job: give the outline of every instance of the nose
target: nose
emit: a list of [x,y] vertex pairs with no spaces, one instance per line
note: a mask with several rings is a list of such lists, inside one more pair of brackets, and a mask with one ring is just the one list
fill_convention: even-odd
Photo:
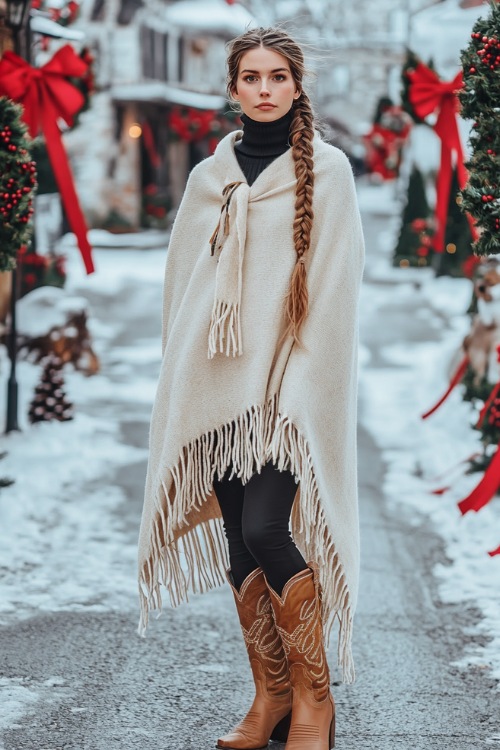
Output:
[[260,96],[266,97],[270,97],[270,93],[268,85],[265,79],[263,78],[262,80],[260,92]]

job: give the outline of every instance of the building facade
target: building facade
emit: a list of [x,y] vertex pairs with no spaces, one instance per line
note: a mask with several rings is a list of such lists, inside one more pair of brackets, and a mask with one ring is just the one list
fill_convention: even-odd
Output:
[[225,43],[255,21],[249,11],[240,5],[230,5],[224,0],[180,0],[173,2],[148,0],[84,0],[76,27],[84,30],[86,43],[95,58],[96,88],[90,109],[82,115],[80,126],[66,135],[65,140],[70,152],[82,203],[91,225],[115,229],[165,226],[180,200],[189,171],[199,160],[212,153],[218,140],[233,128],[235,117],[228,106],[225,94]]

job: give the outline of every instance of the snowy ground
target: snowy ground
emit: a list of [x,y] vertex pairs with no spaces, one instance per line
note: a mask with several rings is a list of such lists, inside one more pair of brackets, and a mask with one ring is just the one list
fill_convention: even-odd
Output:
[[[126,521],[126,482],[116,478],[134,475],[134,503],[140,494],[146,453],[144,437],[134,432],[134,417],[143,419],[153,400],[160,359],[160,302],[165,250],[128,250],[109,248],[95,252],[97,274],[85,278],[77,254],[70,255],[68,291],[89,300],[94,342],[103,364],[103,373],[91,378],[70,371],[66,376],[66,388],[77,409],[73,423],[27,426],[25,415],[40,369],[25,361],[19,364],[21,432],[2,439],[7,456],[0,461],[0,476],[15,477],[15,484],[0,491],[0,629],[44,613],[136,613],[135,562],[136,514]],[[360,375],[360,418],[380,448],[386,467],[383,487],[392,514],[410,513],[416,532],[430,520],[445,542],[449,563],[435,567],[442,602],[478,607],[484,616],[468,639],[472,645],[462,661],[478,669],[492,667],[494,677],[500,678],[500,604],[498,600],[500,557],[489,558],[486,552],[500,545],[500,504],[497,498],[479,513],[461,517],[456,505],[478,478],[460,476],[457,468],[452,490],[439,498],[429,491],[450,481],[453,467],[476,450],[477,443],[470,410],[456,392],[439,412],[423,423],[418,416],[443,392],[451,364],[467,326],[466,310],[471,289],[468,281],[436,280],[428,272],[394,270],[388,265],[398,210],[393,186],[360,187],[360,202],[365,215],[378,216],[383,231],[367,238],[372,249],[367,259],[366,280],[362,296],[362,345]],[[60,674],[49,671],[34,684],[0,675],[0,728],[24,727],[23,718],[38,702],[61,703],[68,688]],[[384,320],[395,329],[402,309],[414,311],[407,339],[401,329],[393,344],[376,347],[377,331],[369,327],[373,320]],[[8,369],[4,352],[0,361],[1,389],[5,392]],[[146,308],[152,325],[145,325],[143,315]],[[122,420],[128,419],[128,434],[124,433]],[[227,595],[215,591],[213,602]],[[102,314],[91,315],[95,303]]]
[[[440,583],[442,602],[476,604],[484,616],[477,630],[493,640],[483,647],[476,647],[465,655],[463,663],[491,666],[495,678],[500,679],[500,556],[492,558],[486,553],[500,546],[500,498],[496,497],[478,513],[460,514],[457,505],[476,485],[481,474],[465,475],[466,459],[481,448],[477,432],[470,427],[478,419],[470,404],[463,402],[458,388],[436,413],[424,421],[420,417],[446,390],[452,369],[457,365],[461,343],[470,326],[469,318],[465,313],[471,300],[472,282],[463,279],[435,278],[431,271],[415,269],[393,269],[389,265],[399,213],[394,191],[387,184],[381,188],[365,186],[358,191],[362,211],[373,213],[380,207],[392,215],[385,232],[378,236],[379,253],[367,259],[367,281],[362,292],[362,320],[366,322],[379,310],[396,320],[399,309],[411,299],[415,313],[415,325],[435,331],[434,340],[400,342],[384,347],[380,353],[382,361],[370,362],[369,350],[363,348],[360,384],[361,420],[380,448],[387,467],[383,490],[395,513],[402,503],[414,510],[416,526],[429,517],[436,530],[445,540],[449,565],[439,564],[434,572]],[[432,491],[445,486],[452,487],[445,494],[436,496]]]

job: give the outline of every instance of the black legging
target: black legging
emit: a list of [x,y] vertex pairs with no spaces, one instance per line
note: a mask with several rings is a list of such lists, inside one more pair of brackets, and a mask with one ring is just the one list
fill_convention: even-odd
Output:
[[280,471],[271,463],[267,463],[260,472],[253,475],[245,486],[236,476],[229,480],[230,468],[221,480],[214,480],[214,487],[222,513],[225,533],[228,541],[231,572],[235,586],[238,590],[245,579],[256,567],[261,567],[273,589],[280,594],[286,582],[299,571],[306,569],[307,565],[291,537],[289,529],[289,519],[297,487],[293,475],[288,471]]

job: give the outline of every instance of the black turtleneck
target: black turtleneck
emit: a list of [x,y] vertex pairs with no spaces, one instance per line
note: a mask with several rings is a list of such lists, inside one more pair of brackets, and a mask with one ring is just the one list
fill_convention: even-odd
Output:
[[262,171],[278,157],[287,151],[289,147],[289,132],[292,119],[292,109],[278,120],[268,122],[260,122],[252,119],[244,114],[240,116],[243,123],[243,136],[241,140],[235,143],[235,154],[240,167],[249,185],[253,184]]

